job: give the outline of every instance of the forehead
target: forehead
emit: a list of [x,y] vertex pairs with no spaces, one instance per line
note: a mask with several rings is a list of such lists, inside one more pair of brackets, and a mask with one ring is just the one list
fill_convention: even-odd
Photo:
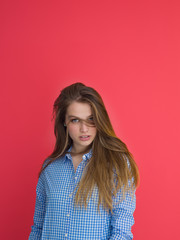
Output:
[[71,103],[68,107],[66,113],[66,117],[69,117],[71,115],[81,118],[84,118],[92,114],[92,110],[90,104],[86,103],[75,102],[75,101]]

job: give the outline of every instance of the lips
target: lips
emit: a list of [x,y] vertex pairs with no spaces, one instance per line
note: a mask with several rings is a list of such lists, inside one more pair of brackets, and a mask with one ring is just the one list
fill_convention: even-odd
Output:
[[90,139],[90,135],[85,135],[78,137],[81,139],[79,140],[85,141]]

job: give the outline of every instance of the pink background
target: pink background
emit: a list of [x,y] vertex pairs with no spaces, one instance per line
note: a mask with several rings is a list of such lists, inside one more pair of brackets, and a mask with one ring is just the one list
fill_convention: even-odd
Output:
[[135,213],[135,224],[132,228],[135,240],[162,240],[178,239],[180,210],[179,172],[180,166],[179,150],[180,144],[180,115],[179,111],[180,95],[180,1],[168,1],[133,1],[78,0],[54,1],[10,1],[6,0],[0,2],[0,70],[1,122],[0,126],[1,144],[1,153],[0,182],[1,188],[0,209],[0,239],[7,240],[16,239],[20,240],[27,239],[33,222],[37,176],[43,161],[52,151],[54,142],[53,127],[51,116],[53,103],[62,88],[77,81],[93,87],[101,94],[117,135],[126,143],[129,149],[133,154],[140,169],[141,183],[137,193],[137,207]]

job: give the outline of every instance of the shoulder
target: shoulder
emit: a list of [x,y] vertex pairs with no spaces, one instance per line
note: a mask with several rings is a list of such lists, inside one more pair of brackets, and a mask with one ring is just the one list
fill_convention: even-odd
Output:
[[53,169],[54,168],[58,167],[56,166],[61,166],[62,164],[62,162],[63,164],[65,160],[65,156],[61,156],[63,157],[60,157],[56,159],[52,160],[51,158],[44,159],[46,160],[44,161],[42,166],[45,172]]

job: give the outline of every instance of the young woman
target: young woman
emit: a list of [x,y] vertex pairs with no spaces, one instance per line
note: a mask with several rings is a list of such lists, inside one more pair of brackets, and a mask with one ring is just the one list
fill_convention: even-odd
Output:
[[43,239],[54,240],[119,240],[132,239],[133,237],[131,230],[134,220],[133,214],[135,209],[136,203],[135,191],[139,181],[139,175],[137,166],[126,146],[116,135],[113,129],[102,99],[96,90],[83,84],[78,82],[63,89],[54,104],[54,115],[55,121],[54,132],[56,137],[56,141],[54,149],[52,153],[45,161],[40,172],[36,190],[36,203],[34,217],[34,221],[29,238],[29,240]]

